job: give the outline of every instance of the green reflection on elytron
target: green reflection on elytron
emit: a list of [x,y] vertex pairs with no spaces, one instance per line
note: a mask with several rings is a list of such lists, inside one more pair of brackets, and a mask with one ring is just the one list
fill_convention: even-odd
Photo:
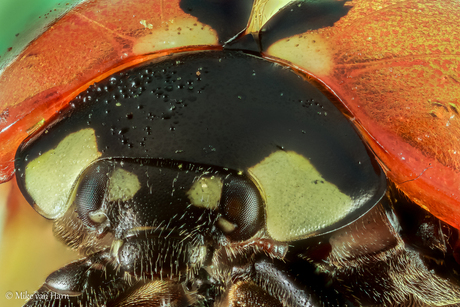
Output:
[[43,32],[47,25],[54,21],[74,6],[85,0],[0,0],[0,69],[18,54],[26,45]]

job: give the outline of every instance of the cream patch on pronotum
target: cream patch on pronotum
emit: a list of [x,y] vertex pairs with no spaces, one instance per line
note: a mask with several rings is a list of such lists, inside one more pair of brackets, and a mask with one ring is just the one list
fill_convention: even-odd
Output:
[[258,164],[250,168],[249,172],[257,182],[265,196],[266,206],[266,223],[269,234],[275,239],[281,241],[291,241],[303,238],[316,231],[322,229],[335,223],[344,217],[355,207],[351,198],[340,191],[337,186],[325,180],[307,158],[292,151],[278,151],[273,153]]
[[27,190],[35,202],[37,211],[48,218],[54,219],[64,215],[70,204],[68,200],[74,184],[80,174],[90,163],[102,155],[98,150],[95,131],[89,128],[70,134],[66,137],[54,148],[42,154],[28,163],[25,170],[25,183]]

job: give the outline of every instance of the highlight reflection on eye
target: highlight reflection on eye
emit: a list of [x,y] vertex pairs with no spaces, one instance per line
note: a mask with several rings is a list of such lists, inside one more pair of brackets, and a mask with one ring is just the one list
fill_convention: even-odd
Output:
[[[37,293],[71,295],[63,300],[68,304],[90,305],[97,300],[107,305],[153,304],[166,301],[172,306],[325,306],[446,306],[460,303],[458,221],[460,214],[457,146],[460,142],[458,112],[460,52],[453,36],[459,25],[460,5],[452,0],[437,3],[411,0],[390,3],[386,1],[194,0],[99,0],[54,4],[39,16],[39,25],[25,27],[0,57],[0,182],[15,178],[22,194],[38,213],[54,222],[54,235],[85,258],[51,274]],[[26,305],[38,307],[59,302],[33,298]]]

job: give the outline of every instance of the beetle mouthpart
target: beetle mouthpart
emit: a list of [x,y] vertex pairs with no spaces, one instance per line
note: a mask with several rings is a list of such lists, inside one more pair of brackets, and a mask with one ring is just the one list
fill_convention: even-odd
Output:
[[117,261],[119,264],[119,260],[118,257],[119,251],[123,244],[123,240],[117,239],[113,241],[110,249],[110,253]]
[[149,230],[152,235],[153,231],[160,229],[160,227],[142,226],[140,227],[136,227],[128,230],[125,236],[124,235],[124,239],[131,237],[138,236],[142,233],[147,233]]
[[190,263],[193,265],[197,266],[202,264],[205,260],[208,252],[208,248],[204,245],[201,246],[193,250],[192,251],[190,259]]

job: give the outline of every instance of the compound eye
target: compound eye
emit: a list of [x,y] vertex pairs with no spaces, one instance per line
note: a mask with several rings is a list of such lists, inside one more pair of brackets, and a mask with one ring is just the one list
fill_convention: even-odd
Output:
[[75,199],[76,210],[80,218],[87,226],[94,227],[104,222],[107,218],[104,212],[101,208],[106,194],[108,178],[107,174],[100,172],[98,168],[92,168],[90,171],[83,175],[76,190]]
[[262,199],[256,186],[249,180],[243,177],[231,176],[225,179],[223,187],[220,205],[220,210],[222,217],[219,221],[219,225],[229,238],[233,240],[245,240],[251,237],[263,226],[264,220],[264,215]]

